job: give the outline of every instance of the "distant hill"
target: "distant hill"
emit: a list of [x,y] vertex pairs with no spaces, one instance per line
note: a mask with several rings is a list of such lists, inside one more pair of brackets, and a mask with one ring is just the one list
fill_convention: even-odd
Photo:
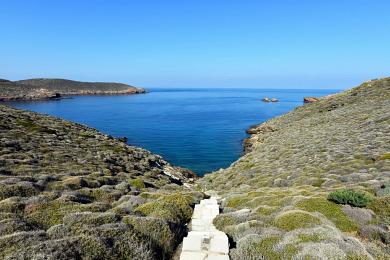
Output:
[[63,79],[49,79],[41,78],[39,79],[31,79],[16,81],[11,81],[3,79],[0,79],[0,101],[15,100],[37,100],[58,98],[65,95],[110,95],[133,94],[146,93],[145,89],[136,87],[121,83],[90,82],[82,82]]
[[37,87],[30,86],[16,82],[8,81],[10,80],[0,79],[0,101],[23,100],[37,100],[48,99],[59,98],[60,95],[48,90]]
[[136,87],[121,83],[93,82],[83,82],[64,79],[57,79],[39,78],[37,79],[30,79],[17,81],[17,83],[30,86],[48,89],[48,90],[59,93],[63,95],[84,94],[130,94],[143,93],[146,91],[141,88],[136,88]]

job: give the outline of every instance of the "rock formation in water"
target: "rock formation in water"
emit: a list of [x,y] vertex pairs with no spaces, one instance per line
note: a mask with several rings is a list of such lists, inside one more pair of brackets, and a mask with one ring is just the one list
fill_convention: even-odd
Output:
[[223,199],[223,214],[218,215],[214,221],[217,228],[227,233],[235,247],[230,250],[231,259],[389,259],[390,251],[390,77],[379,80],[367,82],[353,89],[299,107],[287,114],[250,128],[247,132],[252,135],[245,142],[247,153],[228,168],[205,176],[199,182],[203,188],[216,190]]
[[279,100],[275,98],[270,98],[266,97],[261,100],[264,102],[278,102]]

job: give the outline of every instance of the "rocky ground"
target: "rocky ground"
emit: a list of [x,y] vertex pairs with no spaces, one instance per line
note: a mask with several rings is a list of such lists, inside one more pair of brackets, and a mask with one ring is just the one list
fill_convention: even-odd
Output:
[[0,106],[0,259],[168,259],[187,232],[186,224],[191,218],[193,205],[203,199],[203,194],[188,188],[196,177],[190,171],[172,166],[160,157],[140,148],[132,147],[118,140],[85,126],[31,112]]
[[60,79],[33,79],[17,81],[11,81],[0,79],[0,101],[25,100],[34,100],[57,99],[62,96],[71,95],[111,95],[134,94],[139,94],[147,92],[144,89],[131,86],[126,84],[118,83],[92,82],[83,82]]
[[[224,198],[223,211],[214,221],[216,227],[227,233],[231,242],[230,259],[390,259],[390,253],[390,77],[365,83],[351,90],[306,104],[285,115],[275,118],[248,130],[251,135],[245,142],[246,154],[228,168],[205,176],[199,182],[204,189],[215,189]],[[337,191],[340,197],[345,196],[345,190],[354,197],[346,202],[331,200],[330,193]],[[365,202],[357,207],[360,200]]]

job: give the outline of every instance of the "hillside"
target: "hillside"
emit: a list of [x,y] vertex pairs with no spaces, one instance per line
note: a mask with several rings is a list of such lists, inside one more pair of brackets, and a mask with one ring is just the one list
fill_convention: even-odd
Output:
[[143,93],[146,91],[141,88],[137,88],[126,84],[118,83],[94,82],[84,82],[62,79],[49,79],[41,78],[39,79],[30,79],[17,81],[17,83],[35,87],[43,88],[53,92],[59,93],[62,95],[102,94],[132,94]]
[[299,107],[287,114],[270,120],[250,129],[251,137],[245,141],[247,153],[228,168],[206,175],[200,182],[204,189],[217,190],[223,199],[223,213],[218,216],[214,222],[217,227],[228,234],[232,242],[231,259],[390,259],[390,253],[390,91],[390,78],[386,78],[367,82],[353,89]]
[[8,101],[21,100],[25,101],[34,100],[41,100],[56,99],[66,95],[111,95],[134,94],[139,94],[147,92],[143,89],[120,83],[90,82],[83,82],[61,79],[33,79],[17,81],[11,81],[3,79],[0,79],[0,101]]
[[186,232],[186,225],[192,213],[192,205],[200,200],[203,195],[187,188],[196,176],[187,170],[172,166],[160,157],[140,148],[129,146],[122,142],[88,127],[52,117],[26,111],[0,106],[0,259],[166,259],[170,257]]
[[35,87],[27,86],[23,84],[2,79],[0,79],[0,101],[24,100],[37,100],[52,99],[59,98],[59,95],[52,91]]

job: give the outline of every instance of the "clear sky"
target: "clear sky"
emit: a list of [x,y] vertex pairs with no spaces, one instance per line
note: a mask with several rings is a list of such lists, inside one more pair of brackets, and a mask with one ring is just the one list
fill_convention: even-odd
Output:
[[336,89],[349,88],[363,81],[379,77],[390,76],[390,0],[234,0],[176,0],[144,1],[96,0],[0,0],[0,77],[13,80],[37,77],[54,77],[90,81],[118,81],[145,87],[247,87],[270,88],[329,88]]

